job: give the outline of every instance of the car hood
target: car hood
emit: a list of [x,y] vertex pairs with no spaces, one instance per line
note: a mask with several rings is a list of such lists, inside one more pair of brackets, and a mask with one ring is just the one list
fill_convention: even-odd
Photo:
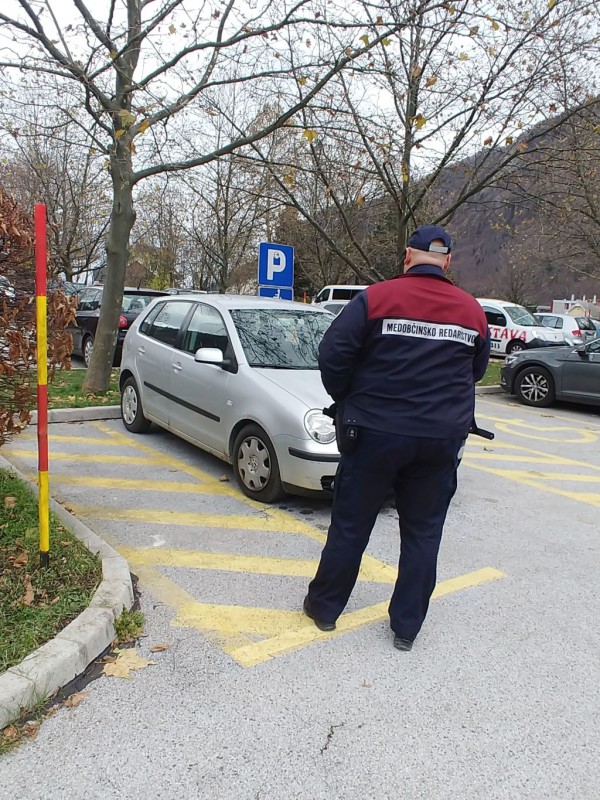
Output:
[[551,359],[560,360],[565,360],[572,351],[574,347],[562,345],[563,346],[549,346],[541,348],[536,348],[525,351],[519,355],[520,362],[532,359],[541,360]]
[[327,393],[322,383],[319,370],[295,370],[260,368],[252,368],[263,378],[284,390],[304,404],[309,408],[324,408],[333,402]]

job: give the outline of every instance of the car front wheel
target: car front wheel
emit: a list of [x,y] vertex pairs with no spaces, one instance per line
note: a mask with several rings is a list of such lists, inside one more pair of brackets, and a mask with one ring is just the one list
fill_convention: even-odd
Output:
[[525,351],[525,345],[523,341],[518,339],[510,342],[506,349],[506,353],[509,354]]
[[555,399],[555,390],[553,378],[549,372],[541,367],[534,366],[523,369],[518,375],[516,380],[515,389],[517,396],[523,403],[531,406],[544,407],[551,405]]
[[129,377],[124,383],[121,392],[121,417],[124,425],[127,430],[134,433],[144,433],[148,431],[150,427],[150,421],[144,416],[140,396],[136,382],[133,377]]
[[277,458],[272,443],[264,430],[257,425],[248,425],[240,431],[235,440],[233,448],[233,468],[236,479],[242,491],[246,496],[264,503],[271,503],[279,499],[284,495]]

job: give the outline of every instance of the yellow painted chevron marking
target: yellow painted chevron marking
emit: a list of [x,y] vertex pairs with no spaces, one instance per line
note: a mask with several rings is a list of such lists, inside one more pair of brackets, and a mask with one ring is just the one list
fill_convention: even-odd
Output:
[[[285,620],[289,628],[265,640],[236,648],[227,647],[226,651],[243,667],[250,667],[280,655],[303,647],[313,642],[336,637],[357,629],[365,625],[387,619],[387,601],[340,616],[336,630],[329,633],[321,632],[299,612],[285,612],[285,617],[273,617],[269,614],[258,620],[264,632],[271,621],[274,626],[281,626]],[[490,567],[486,567],[453,579],[441,582],[437,586],[432,599],[438,599],[448,594],[497,580],[503,577],[503,573]],[[187,627],[201,621],[206,625],[210,612],[210,607],[204,606],[199,610],[194,611],[191,607],[181,607],[172,624]],[[244,617],[246,625],[257,621],[255,616]]]
[[[185,550],[154,548],[138,549],[120,547],[120,553],[133,565],[142,564],[146,565],[229,571],[245,573],[313,578],[319,561],[306,559],[289,559],[258,556],[249,556],[232,553],[201,552],[193,550]],[[366,559],[359,574],[359,580],[391,584],[396,583],[397,569],[374,559]]]
[[[57,443],[63,443],[61,442],[105,445],[111,447],[118,446],[115,442],[105,437],[77,436],[73,435],[53,434],[49,434],[49,441]],[[33,441],[37,439],[36,435],[32,434],[20,434],[17,441]]]

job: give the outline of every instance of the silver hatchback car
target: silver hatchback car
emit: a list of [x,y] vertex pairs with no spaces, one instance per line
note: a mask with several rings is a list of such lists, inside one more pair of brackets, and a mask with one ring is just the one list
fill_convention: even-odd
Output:
[[136,433],[147,432],[152,421],[233,465],[234,474],[242,491],[249,497],[269,504],[287,493],[330,490],[339,459],[333,422],[321,410],[332,403],[322,384],[317,362],[318,346],[334,316],[318,307],[288,301],[237,295],[178,295],[156,299],[134,322],[125,339],[120,373],[121,413],[126,430]]

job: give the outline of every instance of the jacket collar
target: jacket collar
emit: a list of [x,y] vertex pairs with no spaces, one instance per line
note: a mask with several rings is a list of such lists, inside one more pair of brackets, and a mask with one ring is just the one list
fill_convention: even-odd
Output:
[[406,278],[414,276],[427,276],[440,278],[450,283],[452,282],[447,278],[443,269],[436,265],[421,264],[410,268],[407,272],[397,276],[400,278]]

